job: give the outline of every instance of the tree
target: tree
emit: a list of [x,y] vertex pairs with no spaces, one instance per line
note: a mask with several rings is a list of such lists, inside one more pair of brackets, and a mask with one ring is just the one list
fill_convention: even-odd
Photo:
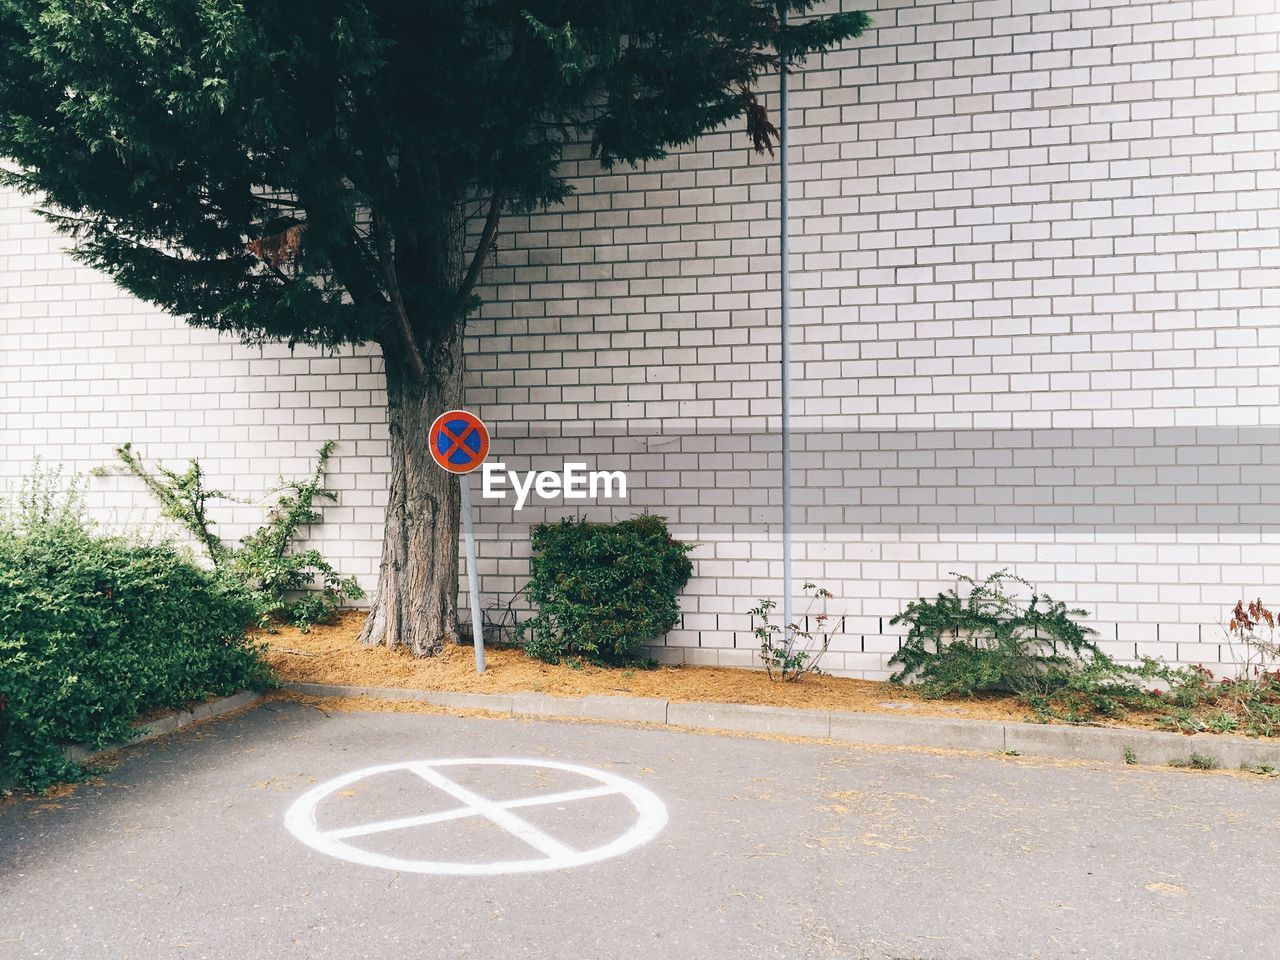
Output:
[[776,132],[753,90],[763,75],[860,34],[870,22],[862,12],[815,15],[814,0],[146,0],[88,3],[78,0],[0,0],[0,153],[18,164],[4,179],[44,199],[43,214],[74,239],[74,253],[135,294],[199,326],[234,332],[247,342],[279,341],[333,347],[376,342],[385,362],[392,467],[378,595],[362,637],[429,654],[456,631],[458,483],[430,462],[425,435],[436,414],[462,404],[462,335],[466,317],[478,306],[474,290],[505,210],[528,211],[556,203],[569,193],[557,167],[564,145],[587,139],[603,166],[648,162],[741,115],[756,150],[771,149]]

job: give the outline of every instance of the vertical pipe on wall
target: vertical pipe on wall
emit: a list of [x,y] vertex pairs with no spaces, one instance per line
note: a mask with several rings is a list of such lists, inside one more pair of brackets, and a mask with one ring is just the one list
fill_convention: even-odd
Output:
[[[780,266],[781,422],[783,575],[783,626],[788,652],[793,641],[791,627],[793,621],[791,455],[790,418],[791,385],[790,380],[790,329],[789,196],[788,147],[789,143],[787,63],[780,53],[779,95],[780,233]],[[779,26],[786,27],[787,11],[785,4],[779,3]]]

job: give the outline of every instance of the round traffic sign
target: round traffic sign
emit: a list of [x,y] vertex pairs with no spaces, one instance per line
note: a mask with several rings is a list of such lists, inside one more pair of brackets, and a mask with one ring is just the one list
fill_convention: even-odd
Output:
[[[285,826],[300,841],[318,851],[349,862],[403,872],[442,875],[494,875],[542,872],[594,863],[631,851],[654,838],[667,825],[667,808],[655,794],[640,785],[608,771],[545,759],[484,757],[439,759],[386,764],[353,771],[317,786],[298,798],[286,813]],[[469,818],[485,820],[537,855],[518,859],[489,859],[482,850],[476,859],[416,859],[377,852],[359,844],[388,834],[419,831]],[[377,778],[405,774],[417,777],[423,809],[432,809],[434,798],[450,798],[458,805],[442,810],[347,826],[320,827],[319,809],[328,798],[356,796],[356,783],[362,787]],[[562,830],[541,829],[515,811],[558,808],[620,796],[633,813],[619,824],[620,831],[609,840],[585,847],[571,843]],[[530,768],[570,775],[572,789],[497,800],[461,784],[456,770],[478,767],[514,771]],[[424,837],[429,850],[438,843],[441,850],[458,851],[447,832]]]
[[471,472],[481,466],[489,451],[490,439],[487,427],[476,415],[464,410],[452,410],[439,415],[432,424],[429,431],[429,445],[431,456],[440,467],[452,473],[463,474]]

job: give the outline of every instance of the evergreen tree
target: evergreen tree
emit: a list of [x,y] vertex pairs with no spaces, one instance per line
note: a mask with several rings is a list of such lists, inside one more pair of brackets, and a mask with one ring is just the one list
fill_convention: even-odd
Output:
[[233,332],[247,342],[280,341],[333,347],[375,342],[385,359],[392,466],[379,592],[363,638],[431,653],[456,629],[458,483],[429,462],[426,430],[437,414],[462,403],[462,328],[478,301],[473,292],[505,211],[531,211],[560,201],[569,190],[557,167],[565,144],[587,140],[601,165],[640,164],[740,116],[756,149],[770,148],[776,132],[753,91],[762,75],[860,34],[869,23],[864,13],[816,13],[814,0],[249,0],[0,0],[0,153],[17,165],[4,179],[44,199],[44,214],[74,239],[74,253],[132,292],[196,325]]

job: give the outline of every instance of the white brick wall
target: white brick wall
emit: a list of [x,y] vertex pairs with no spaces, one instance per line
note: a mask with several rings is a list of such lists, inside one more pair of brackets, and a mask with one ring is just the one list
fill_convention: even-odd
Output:
[[[1241,594],[1264,595],[1279,581],[1280,462],[1280,14],[1276,0],[881,2],[866,38],[810,63],[793,79],[793,292],[798,577],[830,587],[843,627],[827,663],[838,671],[880,677],[897,642],[888,621],[908,599],[939,590],[952,570],[981,576],[1003,565],[1089,610],[1111,652],[1214,664],[1228,661],[1218,622]],[[631,471],[629,505],[589,511],[599,517],[658,511],[698,546],[682,627],[667,637],[668,655],[705,663],[750,663],[750,606],[779,591],[777,168],[734,128],[644,169],[603,171],[582,152],[566,163],[578,192],[562,208],[507,221],[469,349],[469,399],[495,430],[494,452],[514,468],[557,467],[564,457]],[[36,455],[83,470],[104,462],[124,439],[169,462],[198,455],[214,479],[240,494],[264,491],[279,474],[302,474],[322,440],[338,440],[332,483],[342,494],[316,538],[340,568],[373,585],[386,468],[379,360],[367,349],[332,357],[277,347],[254,350],[180,324],[75,264],[22,197],[0,196],[0,356],[3,476],[21,474]],[[486,605],[507,602],[527,571],[527,524],[564,511],[554,502],[519,514],[491,504],[481,508],[481,583]],[[128,477],[93,480],[93,509],[110,523],[154,522],[148,499]],[[239,534],[255,512],[237,509],[223,533]]]

